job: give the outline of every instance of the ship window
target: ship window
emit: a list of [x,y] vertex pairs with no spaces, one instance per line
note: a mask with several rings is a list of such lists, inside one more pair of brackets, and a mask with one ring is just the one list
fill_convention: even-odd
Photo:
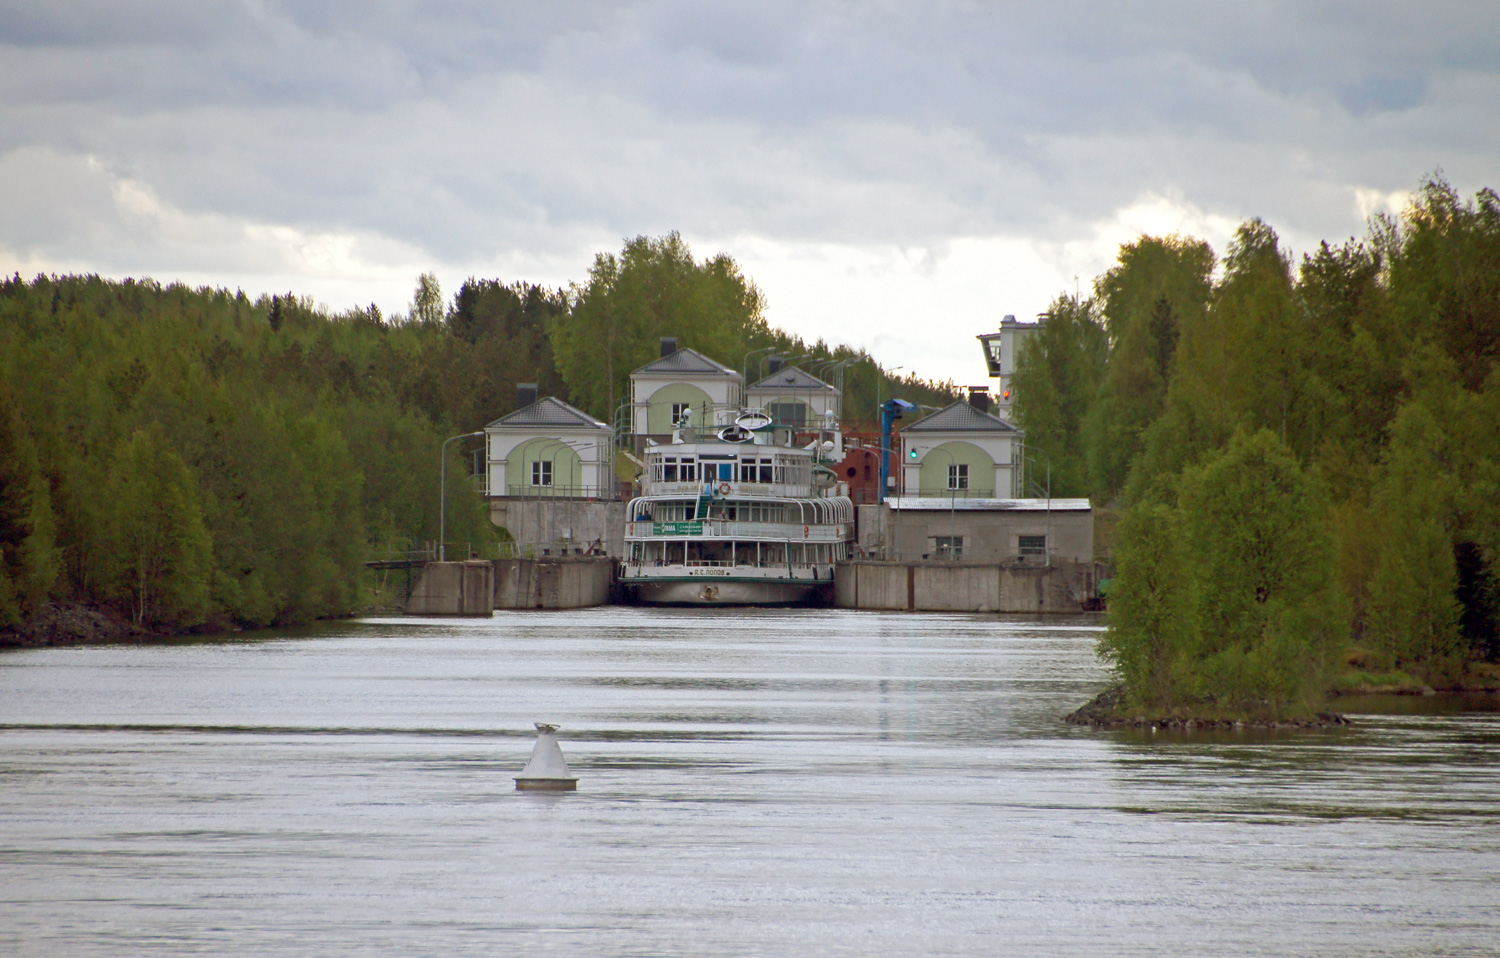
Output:
[[768,458],[761,458],[759,461],[759,481],[762,483],[770,483],[774,481],[773,476],[773,461]]
[[684,482],[695,481],[697,473],[696,462],[690,457],[683,457],[680,469],[680,480]]
[[1018,545],[1018,551],[1021,556],[1045,556],[1047,551],[1046,535],[1020,535]]
[[553,462],[544,460],[536,460],[531,463],[532,469],[531,485],[536,486],[551,486],[553,482]]
[[677,481],[678,473],[678,466],[676,457],[667,457],[663,460],[662,471],[662,480],[666,482],[673,482]]

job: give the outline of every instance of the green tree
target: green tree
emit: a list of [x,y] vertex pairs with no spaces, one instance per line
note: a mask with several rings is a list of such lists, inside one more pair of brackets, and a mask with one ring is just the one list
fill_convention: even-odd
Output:
[[1332,579],[1333,547],[1325,522],[1327,507],[1322,491],[1273,432],[1241,430],[1227,446],[1181,476],[1180,511],[1150,501],[1133,506],[1120,526],[1120,572],[1112,592],[1110,629],[1100,647],[1129,685],[1131,703],[1164,712],[1206,708],[1267,718],[1311,714],[1323,703],[1332,650],[1345,621]]
[[1097,483],[1096,497],[1103,501],[1111,500],[1123,486],[1131,464],[1143,444],[1145,431],[1161,412],[1181,335],[1201,321],[1210,297],[1214,255],[1203,241],[1177,236],[1161,237],[1143,236],[1133,243],[1122,245],[1118,265],[1096,280],[1095,288],[1110,341],[1110,362],[1098,402],[1091,408],[1086,439],[1091,473]]
[[14,625],[48,597],[57,578],[56,529],[48,484],[40,471],[35,446],[25,431],[6,389],[0,385],[0,625]]
[[1092,489],[1083,442],[1083,428],[1106,372],[1109,350],[1105,330],[1095,315],[1094,301],[1063,295],[1051,305],[1043,326],[1028,338],[1020,350],[1014,380],[1016,391],[1015,416],[1026,433],[1026,446],[1043,450],[1051,466],[1052,495],[1066,497],[1087,496]]
[[1402,228],[1390,262],[1390,286],[1398,320],[1429,338],[1457,363],[1459,379],[1471,391],[1479,390],[1500,358],[1500,197],[1491,189],[1482,190],[1467,204],[1440,175],[1433,175],[1421,186],[1402,219]]
[[444,301],[440,285],[434,273],[427,272],[419,275],[413,298],[410,314],[411,322],[428,328],[440,326],[444,319]]
[[1241,225],[1226,257],[1224,280],[1215,288],[1208,311],[1183,331],[1162,414],[1146,429],[1142,451],[1132,465],[1126,498],[1169,494],[1171,477],[1206,454],[1223,447],[1237,428],[1271,429],[1306,462],[1321,438],[1322,404],[1329,391],[1313,372],[1310,324],[1295,300],[1289,260],[1280,250],[1275,232],[1258,219]]
[[599,253],[591,269],[587,284],[572,291],[573,307],[569,314],[553,318],[548,326],[556,363],[576,403],[608,422],[628,391],[628,375],[657,356],[658,337],[677,336],[686,345],[733,365],[752,341],[769,339],[761,291],[742,274],[734,260],[723,253],[698,263],[679,234],[675,232],[659,238],[637,237],[627,242],[619,255]]
[[1273,432],[1237,432],[1226,449],[1183,474],[1181,500],[1200,628],[1193,656],[1203,693],[1235,707],[1278,714],[1287,710],[1307,712],[1323,701],[1333,645],[1345,623],[1333,584],[1333,545],[1325,523],[1328,510],[1325,493]]
[[1127,700],[1133,707],[1156,711],[1168,710],[1182,702],[1189,679],[1182,672],[1196,632],[1189,573],[1182,542],[1181,517],[1176,509],[1156,503],[1143,503],[1129,510],[1118,528],[1115,554],[1117,569],[1110,600],[1108,628],[1099,642],[1099,655],[1109,662],[1127,687]]
[[194,624],[203,620],[209,610],[209,587],[212,566],[211,543],[204,523],[195,477],[157,428],[138,430],[122,442],[114,458],[106,488],[111,507],[109,534],[112,546],[111,590],[114,596],[128,601],[132,617],[139,623]]

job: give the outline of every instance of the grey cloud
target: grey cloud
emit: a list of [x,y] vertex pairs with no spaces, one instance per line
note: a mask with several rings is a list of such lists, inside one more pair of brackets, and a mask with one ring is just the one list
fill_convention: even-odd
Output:
[[1346,231],[1353,184],[1396,190],[1441,162],[1466,190],[1493,181],[1497,133],[1481,105],[1496,92],[1500,37],[1490,6],[1113,4],[575,3],[259,3],[15,4],[0,20],[0,154],[54,151],[58,168],[21,163],[39,195],[66,208],[48,224],[33,216],[0,218],[0,246],[66,248],[104,207],[68,197],[66,163],[87,155],[111,174],[141,179],[175,207],[256,222],[369,232],[412,243],[451,263],[519,248],[562,251],[581,234],[626,236],[675,228],[714,235],[756,234],[812,241],[938,245],[951,236],[1001,233],[1061,239],[1152,190],[1234,216],[1262,215],[1294,232]]

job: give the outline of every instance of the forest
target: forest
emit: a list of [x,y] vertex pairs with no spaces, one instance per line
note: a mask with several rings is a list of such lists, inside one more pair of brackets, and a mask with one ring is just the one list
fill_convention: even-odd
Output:
[[[60,602],[103,609],[159,634],[285,625],[354,614],[378,599],[366,561],[418,550],[437,538],[441,446],[446,438],[477,430],[516,408],[517,382],[530,382],[608,422],[627,393],[628,373],[657,356],[659,337],[669,335],[731,366],[774,352],[811,360],[844,361],[846,417],[872,419],[878,390],[935,405],[953,399],[953,384],[893,379],[863,352],[800,339],[767,324],[763,295],[727,255],[698,260],[676,233],[629,240],[619,253],[599,253],[586,280],[564,289],[472,277],[447,301],[430,273],[419,278],[409,313],[386,317],[374,306],[334,314],[293,293],[249,299],[241,292],[88,275],[13,277],[0,283],[0,632],[17,629]],[[491,556],[500,537],[474,484],[460,480],[481,440],[449,446],[446,539]]]
[[1457,687],[1500,677],[1500,409],[1500,199],[1488,188],[1467,201],[1437,174],[1426,179],[1401,217],[1374,217],[1365,238],[1321,245],[1294,263],[1269,225],[1257,219],[1241,224],[1221,263],[1200,239],[1144,236],[1122,247],[1116,264],[1094,282],[1091,296],[1061,295],[1018,359],[1016,414],[1031,447],[1044,448],[1052,465],[1053,494],[1090,496],[1099,514],[1116,517],[1109,625],[1100,647],[1124,683],[1127,710],[1143,714],[1297,716],[1317,712],[1328,691]]

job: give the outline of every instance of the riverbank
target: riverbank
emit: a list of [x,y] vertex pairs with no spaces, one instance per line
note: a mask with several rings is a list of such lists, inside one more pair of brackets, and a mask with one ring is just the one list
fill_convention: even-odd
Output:
[[1117,685],[1105,690],[1083,706],[1063,718],[1069,724],[1111,729],[1158,728],[1192,729],[1286,729],[1297,728],[1310,729],[1336,727],[1351,724],[1345,716],[1331,712],[1323,712],[1308,718],[1284,719],[1257,719],[1248,717],[1200,716],[1179,713],[1162,715],[1124,714],[1120,711],[1125,699],[1125,686]]
[[186,631],[152,629],[120,615],[110,608],[78,603],[47,603],[33,616],[19,626],[0,628],[0,648],[33,648],[88,645],[137,644],[160,642],[189,635],[212,634],[241,631],[238,625],[225,621],[214,621]]

